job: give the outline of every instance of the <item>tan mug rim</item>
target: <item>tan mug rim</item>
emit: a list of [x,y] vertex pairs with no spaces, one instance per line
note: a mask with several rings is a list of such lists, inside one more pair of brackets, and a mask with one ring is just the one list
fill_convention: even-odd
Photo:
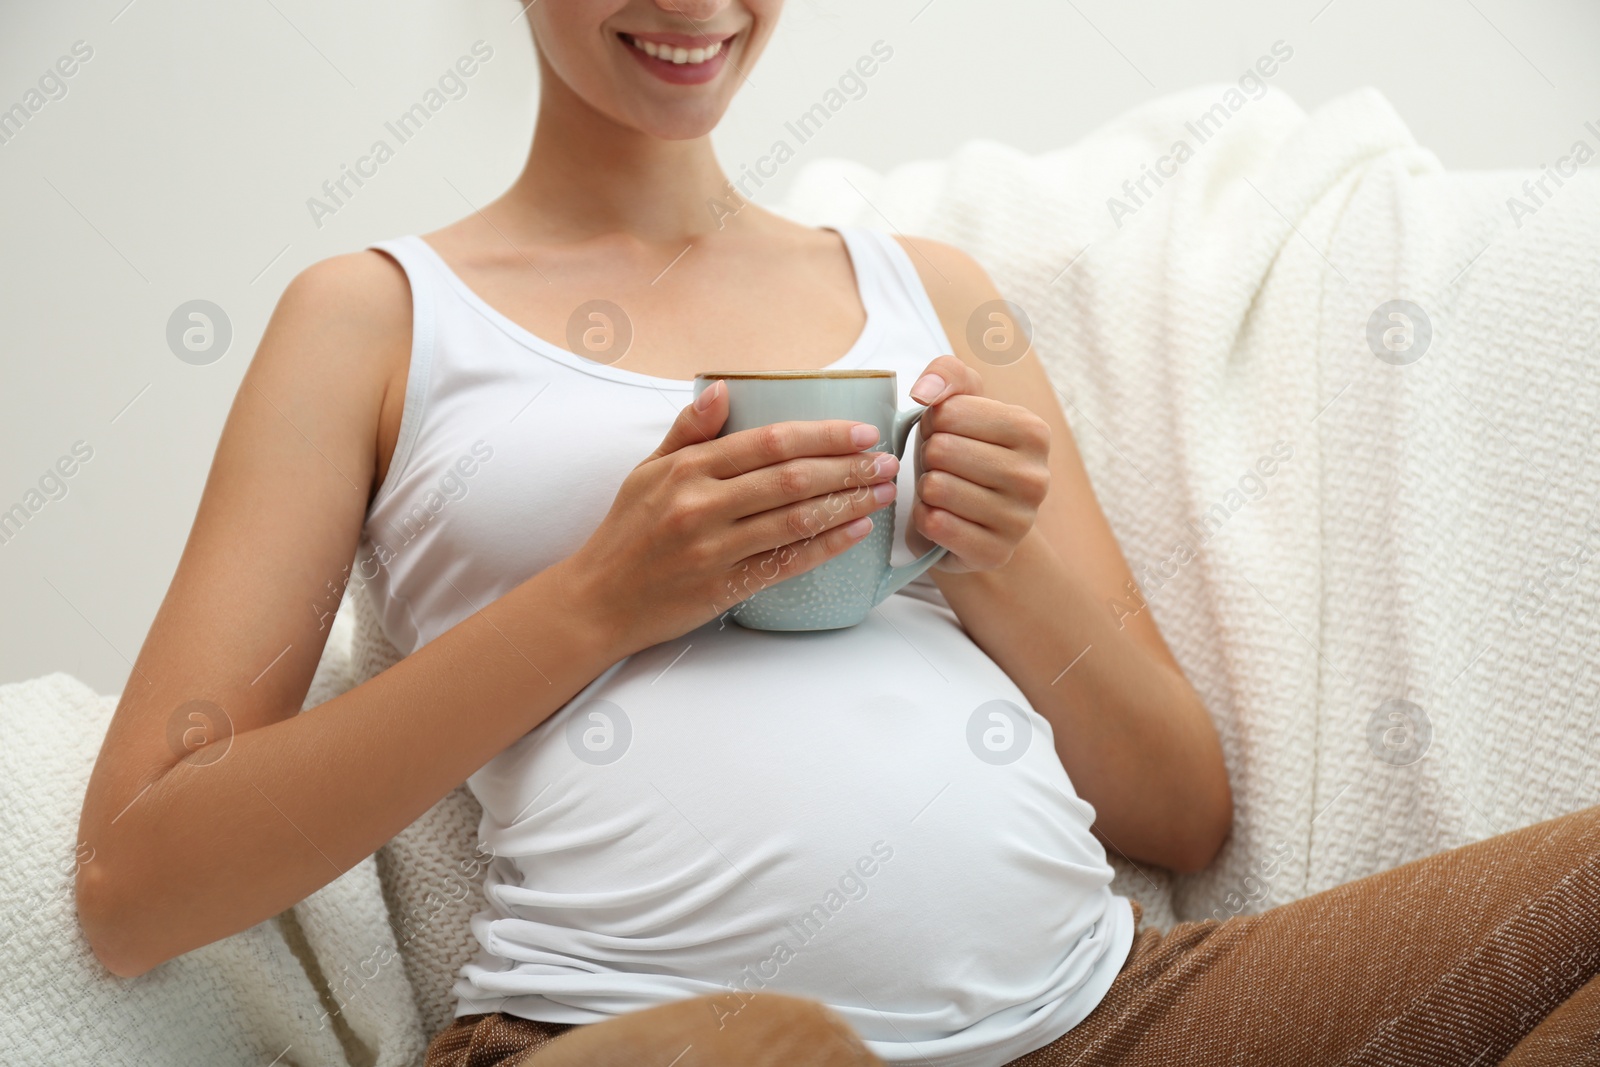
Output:
[[820,369],[816,370],[782,370],[755,372],[731,371],[726,372],[716,371],[701,372],[695,376],[696,380],[782,380],[807,379],[893,378],[895,374],[893,370],[863,369],[831,370]]

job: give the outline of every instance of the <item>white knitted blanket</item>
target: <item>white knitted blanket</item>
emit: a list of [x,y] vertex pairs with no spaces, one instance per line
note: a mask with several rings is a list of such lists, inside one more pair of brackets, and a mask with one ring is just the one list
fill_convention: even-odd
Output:
[[[0,977],[7,1008],[0,1016],[0,1064],[88,1063],[134,1067],[311,1067],[404,1067],[419,1062],[425,1044],[414,991],[392,925],[398,911],[380,886],[378,861],[371,856],[311,898],[277,918],[167,963],[136,979],[118,980],[96,962],[76,920],[72,888],[76,866],[95,862],[94,842],[77,840],[78,813],[93,762],[117,701],[62,673],[0,688]],[[307,703],[308,708],[351,684],[351,617],[340,618]],[[404,906],[422,908],[423,894]]]
[[[1526,190],[1527,173],[1446,174],[1373,90],[1336,99],[1309,117],[1275,91],[1202,128],[1225,92],[1201,88],[1139,108],[1069,149],[1031,157],[991,143],[970,144],[948,160],[901,167],[886,175],[831,160],[801,173],[790,200],[803,221],[878,226],[943,239],[972,253],[1027,315],[1100,498],[1143,590],[1119,610],[1148,606],[1218,723],[1235,792],[1235,830],[1218,862],[1201,875],[1172,880],[1122,862],[1118,888],[1142,900],[1157,923],[1262,909],[1405,861],[1599,802],[1600,692],[1600,166]],[[1422,308],[1409,329],[1383,307],[1398,299]],[[1600,119],[1573,135],[1600,150]]]
[[[1101,499],[1142,587],[1117,610],[1151,610],[1219,723],[1237,800],[1235,834],[1212,870],[1180,879],[1118,860],[1118,889],[1142,900],[1152,923],[1259,910],[1373,871],[1599,801],[1595,724],[1600,711],[1600,430],[1600,183],[1586,170],[1528,194],[1523,173],[1445,175],[1376,93],[1356,93],[1307,116],[1275,91],[1211,123],[1204,142],[1188,127],[1226,101],[1221,87],[1156,100],[1065,150],[1031,157],[986,142],[881,176],[857,165],[819,162],[798,176],[787,211],[809,222],[866,225],[941,238],[973,253],[1028,316]],[[72,917],[72,867],[93,857],[75,841],[77,806],[114,701],[60,674],[0,689],[0,981],[13,996],[0,1022],[0,1061],[189,1065],[417,1064],[427,1036],[448,1022],[453,971],[469,956],[477,806],[459,789],[379,853],[282,917],[124,982],[95,963]],[[359,594],[347,599],[306,707],[382,670],[394,658]],[[1369,318],[1392,299],[1422,307],[1432,328],[1380,316],[1369,340]]]

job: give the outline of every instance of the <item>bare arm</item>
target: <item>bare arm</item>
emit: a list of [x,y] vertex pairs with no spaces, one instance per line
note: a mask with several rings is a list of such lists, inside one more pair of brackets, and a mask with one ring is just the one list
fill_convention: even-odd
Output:
[[[389,368],[410,349],[409,292],[396,266],[372,252],[322,263],[297,279],[285,294],[233,404],[183,558],[126,687],[87,792],[79,831],[97,858],[79,871],[79,909],[90,942],[110,969],[125,976],[263,920],[302,899],[360,861],[621,656],[593,601],[559,569],[546,572],[392,669],[306,715],[297,715],[326,639],[330,588],[339,589],[357,544],[375,472],[379,415]],[[226,714],[234,735],[221,760],[183,762],[184,749],[169,740],[169,724],[191,700],[209,701]],[[519,610],[516,601],[562,605],[562,611]]]
[[[981,268],[962,252],[936,242],[915,240],[908,246],[962,366],[953,369],[981,380],[981,396],[1031,412],[1048,429],[1048,487],[1034,523],[1005,564],[990,569],[955,572],[935,568],[935,580],[972,637],[1008,674],[1053,727],[1058,753],[1076,788],[1097,810],[1096,832],[1118,852],[1180,871],[1201,870],[1215,857],[1231,826],[1232,800],[1219,740],[1207,711],[1169,650],[1149,610],[1112,610],[1111,604],[1143,603],[1128,591],[1137,587],[1093,490],[1068,424],[1043,366],[1030,348],[1021,359],[999,366],[981,359],[967,346],[967,319],[974,309],[1001,296]],[[950,535],[962,536],[964,521],[952,514],[962,497],[952,493],[945,509],[918,501],[912,516],[920,529],[956,550]],[[936,442],[930,433],[927,459],[955,441]]]
[[[374,252],[321,263],[295,280],[280,303],[230,412],[188,543],[103,744],[84,802],[79,835],[96,857],[78,870],[78,912],[92,948],[111,971],[127,977],[280,913],[358,863],[623,656],[700,626],[737,601],[726,597],[744,571],[801,573],[858,543],[879,503],[854,487],[892,479],[893,470],[864,477],[862,447],[846,421],[788,423],[710,441],[727,415],[726,389],[710,391],[705,408],[685,407],[660,447],[627,476],[607,517],[579,552],[527,580],[379,676],[305,714],[298,714],[327,636],[328,582],[337,587],[354,555],[377,467],[386,396],[410,352],[410,293],[396,265]],[[234,734],[222,758],[190,760],[168,731],[197,699],[224,711]]]

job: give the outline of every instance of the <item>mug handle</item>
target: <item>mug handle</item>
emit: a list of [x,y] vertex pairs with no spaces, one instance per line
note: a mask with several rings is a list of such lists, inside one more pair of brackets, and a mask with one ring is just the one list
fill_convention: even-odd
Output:
[[[879,583],[872,602],[874,606],[880,604],[891,595],[924,573],[946,554],[947,548],[937,545],[915,561],[888,569]],[[893,420],[891,440],[893,455],[902,459],[912,429],[931,408],[918,405],[896,413]]]

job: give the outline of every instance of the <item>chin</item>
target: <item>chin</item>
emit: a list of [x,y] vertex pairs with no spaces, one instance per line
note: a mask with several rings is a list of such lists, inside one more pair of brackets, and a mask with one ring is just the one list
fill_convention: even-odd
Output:
[[677,141],[691,140],[707,136],[716,126],[721,117],[720,110],[715,113],[706,113],[697,109],[695,114],[664,114],[656,113],[645,116],[637,116],[630,124],[643,133],[662,140]]

